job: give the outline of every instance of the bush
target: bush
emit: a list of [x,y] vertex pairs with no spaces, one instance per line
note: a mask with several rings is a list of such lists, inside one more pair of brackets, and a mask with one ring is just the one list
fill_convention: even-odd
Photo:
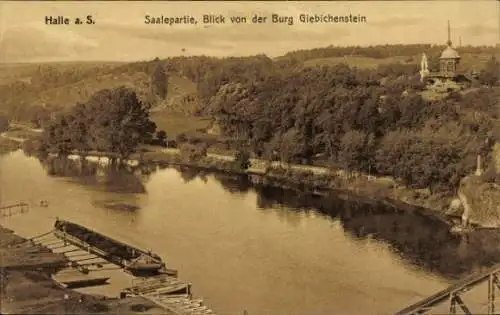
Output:
[[181,143],[187,142],[188,138],[186,134],[185,133],[181,133],[177,135],[176,140],[176,142],[179,144],[183,144]]
[[207,146],[203,144],[198,144],[184,143],[180,148],[180,153],[183,160],[191,162],[198,161],[203,158],[207,156]]
[[246,170],[251,166],[250,157],[250,153],[247,151],[238,151],[235,156],[235,162],[237,167],[241,170]]
[[0,115],[0,132],[4,132],[8,130],[9,125],[9,121],[7,117],[5,116]]

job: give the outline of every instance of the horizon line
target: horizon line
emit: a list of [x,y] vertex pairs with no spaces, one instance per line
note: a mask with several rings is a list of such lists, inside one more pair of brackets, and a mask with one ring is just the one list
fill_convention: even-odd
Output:
[[[136,59],[126,60],[117,60],[95,59],[91,60],[71,59],[51,60],[41,61],[12,61],[12,62],[0,60],[0,64],[32,64],[55,63],[69,63],[73,62],[86,63],[90,63],[94,62],[101,63],[130,63],[148,61],[158,58],[161,60],[176,58],[186,58],[205,57],[217,59],[238,58],[245,58],[259,56],[264,56],[274,60],[284,57],[291,53],[298,52],[332,48],[364,48],[379,47],[402,46],[414,46],[418,45],[434,47],[446,47],[448,44],[424,43],[400,44],[389,44],[352,45],[345,46],[335,45],[331,45],[312,48],[308,48],[292,50],[278,56],[272,57],[265,53],[252,54],[248,55],[237,55],[217,56],[200,54],[192,55],[177,55],[166,57],[162,57],[158,56],[153,58]],[[495,48],[500,46],[500,42],[493,45],[489,44],[484,44],[474,45],[470,44],[461,46],[453,45],[453,47],[457,49],[464,48]],[[349,57],[358,56],[355,54],[350,54],[349,56],[345,55],[336,57]],[[362,56],[366,58],[379,59],[385,59],[383,58],[375,58]]]

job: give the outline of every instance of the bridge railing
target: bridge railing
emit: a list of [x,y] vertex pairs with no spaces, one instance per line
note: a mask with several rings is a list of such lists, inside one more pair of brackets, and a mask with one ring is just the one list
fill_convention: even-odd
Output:
[[449,314],[456,314],[457,306],[459,306],[464,314],[473,314],[461,297],[461,294],[471,290],[477,286],[487,282],[488,286],[487,303],[488,311],[487,315],[495,314],[495,301],[496,290],[500,290],[500,275],[500,264],[488,269],[480,273],[472,275],[445,289],[400,311],[395,314],[398,315],[402,315],[425,314],[438,305],[446,301],[449,303]]

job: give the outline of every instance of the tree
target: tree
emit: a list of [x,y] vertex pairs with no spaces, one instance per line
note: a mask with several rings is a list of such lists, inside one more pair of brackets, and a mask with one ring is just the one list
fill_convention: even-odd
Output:
[[344,166],[349,169],[355,168],[356,169],[361,170],[366,168],[367,169],[370,162],[370,158],[366,151],[368,147],[367,144],[369,137],[365,133],[361,131],[351,130],[344,134],[340,142],[340,149],[339,156],[340,160]]
[[8,130],[9,126],[9,120],[7,116],[1,115],[0,116],[0,132],[4,132]]
[[493,86],[498,83],[498,81],[500,77],[500,64],[493,55],[486,65],[485,69],[480,73],[479,78],[478,78],[481,83],[489,86]]
[[250,158],[250,154],[248,151],[244,150],[239,150],[235,155],[235,159],[236,167],[240,170],[247,170],[251,165]]
[[165,146],[166,144],[167,135],[165,131],[164,130],[160,130],[156,132],[156,137],[158,140],[160,144],[160,145]]
[[103,90],[95,94],[87,104],[90,114],[93,119],[92,128],[94,146],[96,149],[120,154],[120,158],[125,159],[132,153],[139,144],[151,141],[156,128],[155,123],[150,120],[150,106],[142,103],[134,90],[125,87],[121,87],[114,90]]
[[122,161],[132,154],[138,145],[150,141],[157,126],[149,118],[149,106],[142,103],[138,98],[134,90],[124,87],[120,87],[113,90],[102,90],[94,94],[86,104],[78,104],[68,112],[60,115],[56,121],[52,122],[45,132],[44,137],[44,142],[49,149],[54,149],[64,155],[72,150],[77,150],[82,153],[91,149],[109,153],[117,153]]
[[181,157],[186,161],[189,162],[195,162],[207,156],[207,146],[205,143],[197,144],[189,143],[185,143],[181,145],[180,150]]
[[74,148],[72,141],[71,143],[72,138],[69,126],[71,122],[71,117],[67,117],[64,115],[59,115],[56,120],[49,124],[42,136],[42,146],[47,148],[50,150],[55,150],[58,154],[62,155],[66,155],[70,153]]
[[167,95],[168,87],[168,77],[164,68],[162,64],[158,62],[153,72],[151,79],[151,86],[153,95],[155,95],[161,98],[162,100],[166,99]]

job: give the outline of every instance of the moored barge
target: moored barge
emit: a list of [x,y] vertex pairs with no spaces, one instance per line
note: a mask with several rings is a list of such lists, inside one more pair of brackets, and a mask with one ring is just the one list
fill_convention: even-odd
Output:
[[57,219],[54,225],[55,230],[54,235],[66,242],[79,247],[122,267],[126,271],[136,276],[149,276],[161,274],[166,274],[172,276],[177,276],[177,271],[166,268],[165,264],[159,256],[149,251],[145,251],[108,237],[100,233],[75,223]]

